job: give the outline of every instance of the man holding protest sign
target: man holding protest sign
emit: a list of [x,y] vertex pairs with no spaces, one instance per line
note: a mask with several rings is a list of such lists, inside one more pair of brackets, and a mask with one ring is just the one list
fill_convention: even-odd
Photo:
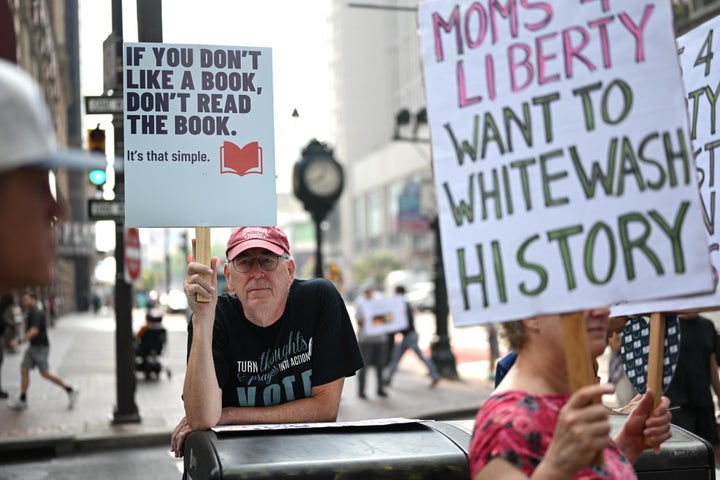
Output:
[[[654,393],[646,393],[630,413],[621,431],[611,440],[608,411],[601,403],[601,396],[612,392],[612,385],[595,384],[584,387],[571,394],[563,346],[563,338],[559,315],[546,315],[501,324],[512,348],[518,354],[516,362],[491,396],[478,411],[469,456],[471,476],[474,480],[505,478],[513,473],[546,475],[550,478],[608,478],[634,478],[633,464],[645,448],[659,449],[660,444],[671,436],[670,425],[669,401],[665,396],[653,410]],[[609,308],[597,308],[587,312],[588,337],[593,358],[597,358],[606,348]],[[597,451],[603,451],[604,464],[597,467],[602,473],[590,469]]]
[[[351,376],[364,365],[345,304],[334,285],[325,279],[294,280],[295,265],[285,233],[277,227],[242,227],[233,232],[227,244],[224,272],[231,292],[217,296],[217,278],[218,258],[212,258],[211,267],[195,262],[189,263],[184,286],[193,315],[188,328],[188,364],[183,393],[186,416],[173,431],[170,448],[178,457],[183,455],[182,447],[186,436],[192,431],[208,429],[217,425],[313,422],[336,421],[345,377]],[[197,295],[209,298],[209,302],[197,301]],[[203,280],[203,275],[211,275],[211,281]]]

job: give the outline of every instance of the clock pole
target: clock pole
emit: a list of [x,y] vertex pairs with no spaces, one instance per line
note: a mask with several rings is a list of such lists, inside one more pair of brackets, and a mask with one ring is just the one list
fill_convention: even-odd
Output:
[[322,230],[321,225],[327,214],[331,211],[342,192],[344,181],[344,174],[342,166],[334,157],[332,149],[314,138],[302,151],[301,157],[295,164],[293,174],[293,182],[294,194],[303,204],[305,210],[309,212],[315,224],[316,242],[316,252],[315,277],[323,277],[322,239]]
[[321,224],[325,217],[320,218],[313,214],[313,220],[315,224],[316,244],[316,252],[315,256],[316,260],[315,267],[315,277],[319,278],[323,277],[323,269],[322,246],[323,240],[322,235],[322,231]]

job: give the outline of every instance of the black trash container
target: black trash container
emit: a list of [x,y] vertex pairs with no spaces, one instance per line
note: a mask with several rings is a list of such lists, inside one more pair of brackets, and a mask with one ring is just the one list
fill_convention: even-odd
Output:
[[185,442],[185,467],[189,480],[220,479],[269,479],[288,478],[317,479],[442,479],[447,480],[460,479],[467,480],[469,476],[466,453],[470,436],[463,430],[453,425],[429,421],[376,426],[360,425],[224,433],[210,431],[190,433]]
[[[474,420],[453,421],[416,421],[387,425],[347,424],[317,428],[293,428],[278,430],[259,430],[236,432],[195,432],[186,437],[184,463],[189,480],[280,479],[386,479],[401,480],[439,479],[448,480],[469,478],[467,457]],[[715,465],[713,449],[707,442],[676,426],[672,426],[672,438],[665,442],[659,454],[649,451],[644,452],[635,464],[639,480],[715,480]],[[615,432],[622,426],[625,416],[613,415],[611,419]]]

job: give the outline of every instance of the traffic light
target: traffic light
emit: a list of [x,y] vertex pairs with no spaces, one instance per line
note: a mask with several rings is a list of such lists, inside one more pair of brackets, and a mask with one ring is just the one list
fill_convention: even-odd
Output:
[[[106,135],[104,129],[100,129],[99,125],[94,129],[88,129],[88,150],[93,154],[101,154],[104,161],[106,157],[106,150],[105,143]],[[106,168],[96,168],[88,171],[87,179],[90,185],[96,187],[100,190],[106,182],[107,178]]]
[[338,264],[334,263],[330,263],[328,266],[328,279],[334,283],[341,283],[343,279],[342,272]]

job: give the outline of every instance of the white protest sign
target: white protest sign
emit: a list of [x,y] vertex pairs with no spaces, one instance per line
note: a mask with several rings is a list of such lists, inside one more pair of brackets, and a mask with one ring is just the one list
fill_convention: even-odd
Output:
[[365,321],[363,334],[366,336],[372,336],[391,333],[401,331],[407,328],[408,322],[406,307],[404,300],[399,296],[392,296],[390,297],[373,298],[364,301],[360,307],[362,310],[362,317]]
[[[688,113],[690,120],[690,132],[697,170],[703,218],[712,264],[713,286],[717,287],[720,264],[720,246],[716,233],[716,227],[720,229],[718,203],[718,181],[716,157],[720,152],[720,134],[718,130],[717,105],[720,82],[720,60],[715,59],[715,54],[720,52],[720,17],[715,17],[677,39],[683,79],[688,102]],[[652,312],[670,312],[687,310],[716,309],[720,306],[720,293],[716,290],[708,294],[664,299],[647,303],[624,303],[612,306],[613,316],[638,314]]]
[[711,290],[710,261],[703,226],[674,36],[670,1],[621,2],[575,0],[560,2],[480,2],[435,0],[420,4],[419,23],[446,281],[454,323],[458,326],[518,319],[537,314],[572,312],[595,306],[674,295],[693,294]]
[[159,43],[125,43],[124,50],[125,223],[132,226],[151,227],[204,227],[248,225],[277,225],[276,196],[272,64],[271,49],[251,47],[165,44]]

